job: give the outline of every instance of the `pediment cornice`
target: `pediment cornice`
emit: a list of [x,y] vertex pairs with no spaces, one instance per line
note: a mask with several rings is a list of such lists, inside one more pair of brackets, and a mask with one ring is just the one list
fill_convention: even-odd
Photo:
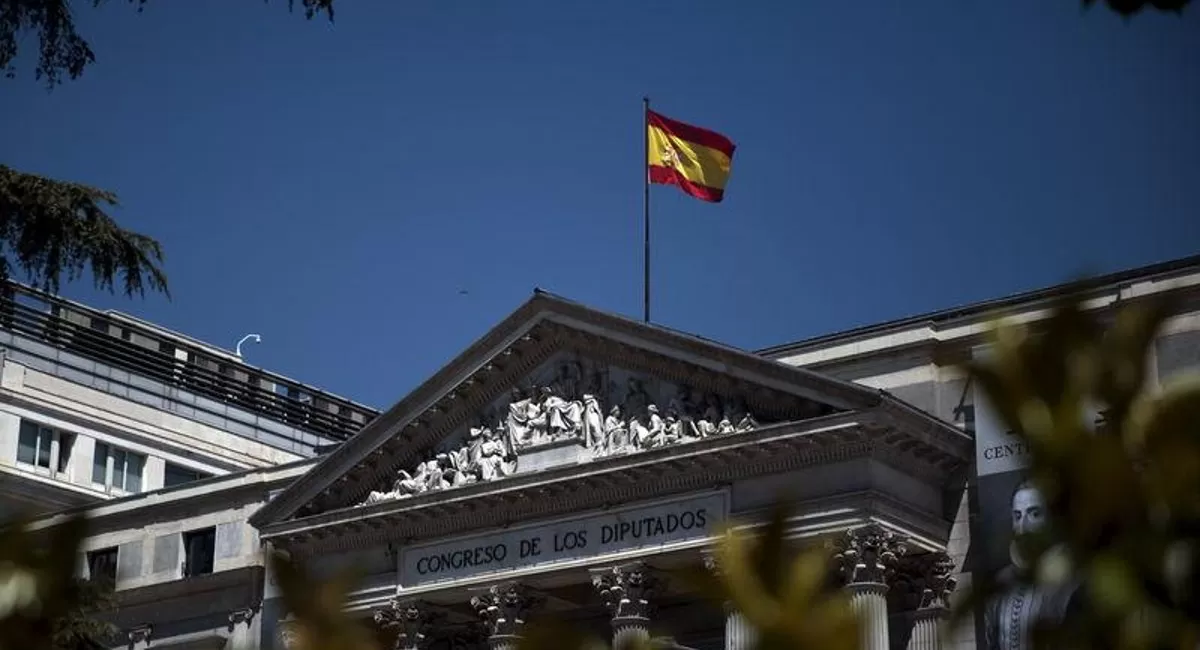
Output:
[[308,512],[326,508],[336,509],[362,500],[374,488],[394,475],[397,468],[410,465],[451,432],[469,423],[481,409],[507,392],[523,378],[555,354],[571,353],[647,374],[666,381],[684,382],[699,390],[743,399],[750,411],[777,421],[801,420],[833,413],[836,407],[815,401],[795,391],[788,392],[782,382],[748,372],[738,372],[727,364],[679,355],[669,356],[665,350],[636,347],[630,342],[609,338],[548,319],[535,327],[461,383],[449,389],[419,415],[410,420],[400,432],[372,450],[364,462],[341,476]]
[[969,455],[948,453],[930,446],[885,435],[882,413],[842,413],[804,421],[764,427],[756,430],[620,457],[420,495],[411,498],[322,513],[266,526],[261,535],[264,540],[305,553],[356,549],[395,543],[403,544],[592,509],[604,508],[634,501],[708,489],[722,489],[740,479],[858,458],[874,458],[937,484],[969,463]]
[[[876,411],[893,398],[872,389],[831,378],[682,333],[601,312],[540,293],[466,351],[327,457],[251,518],[252,525],[269,528],[286,518],[307,519],[319,513],[330,513],[362,502],[372,492],[394,481],[398,471],[426,459],[435,446],[476,423],[483,408],[494,408],[498,399],[558,353],[571,353],[653,378],[739,401],[760,422],[795,422],[843,413]],[[926,445],[956,456],[970,440],[944,423],[934,422]],[[913,418],[909,428],[928,427],[932,418],[924,414]]]

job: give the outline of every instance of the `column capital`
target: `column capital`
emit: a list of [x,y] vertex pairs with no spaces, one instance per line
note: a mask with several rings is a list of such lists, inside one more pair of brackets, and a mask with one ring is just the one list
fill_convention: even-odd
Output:
[[945,553],[940,551],[919,556],[915,563],[920,590],[920,598],[917,611],[948,611],[950,607],[950,598],[957,586],[955,562]]
[[439,614],[431,611],[427,603],[416,600],[408,600],[392,599],[387,605],[374,611],[374,619],[377,625],[386,630],[396,630],[395,650],[422,650],[427,647],[429,642],[428,633]]
[[834,544],[838,573],[847,587],[878,585],[885,590],[889,579],[894,572],[898,559],[905,554],[906,549],[900,537],[889,530],[877,524],[868,525],[846,531]]
[[627,619],[635,619],[648,620],[653,609],[653,599],[665,588],[665,580],[652,568],[643,562],[634,562],[593,572],[592,578],[593,584],[613,619],[614,623]]
[[544,597],[534,592],[524,585],[514,582],[509,582],[490,586],[483,594],[472,597],[470,602],[472,607],[483,621],[490,642],[495,646],[498,639],[519,637],[529,614],[544,601]]

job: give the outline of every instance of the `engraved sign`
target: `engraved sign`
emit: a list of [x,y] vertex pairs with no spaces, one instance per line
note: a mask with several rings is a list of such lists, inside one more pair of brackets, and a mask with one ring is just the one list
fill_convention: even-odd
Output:
[[497,532],[409,547],[400,556],[400,581],[404,588],[425,584],[588,558],[598,558],[620,552],[660,547],[666,544],[708,538],[728,513],[727,495],[722,492],[635,507],[596,513],[548,523],[513,528]]

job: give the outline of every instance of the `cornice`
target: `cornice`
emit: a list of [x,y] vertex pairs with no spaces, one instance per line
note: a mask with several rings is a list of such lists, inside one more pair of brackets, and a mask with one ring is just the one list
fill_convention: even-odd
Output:
[[[1186,282],[1188,276],[1195,276],[1200,269],[1200,255],[1124,271],[1076,282],[1072,282],[938,311],[884,322],[761,349],[756,353],[773,358],[792,356],[838,345],[861,342],[923,327],[943,329],[985,322],[998,314],[1030,313],[1043,310],[1072,291],[1076,291],[1087,300],[1111,298],[1101,309],[1117,304],[1127,304],[1142,298],[1168,295],[1172,297],[1196,291],[1196,281]],[[1142,283],[1163,283],[1169,286],[1153,287],[1147,294],[1124,295],[1128,288]]]
[[[257,605],[262,599],[262,588],[265,569],[261,566],[248,566],[180,580],[173,580],[115,592],[116,604],[122,609],[159,605],[176,598],[194,599],[200,603],[218,602],[221,606],[213,609],[235,609],[239,607]],[[240,594],[240,598],[229,599],[229,594]],[[213,597],[195,598],[206,594]],[[237,605],[228,605],[235,600]],[[224,594],[219,599],[216,594]]]
[[[265,526],[261,539],[304,553],[354,549],[390,543],[404,543],[586,510],[604,508],[637,500],[724,487],[739,479],[863,457],[873,457],[881,447],[895,447],[894,441],[861,423],[861,414],[838,414],[807,421],[781,424],[692,443],[593,461],[587,464],[559,468],[392,501],[329,512]],[[892,460],[910,457],[918,464],[925,463],[921,445],[895,449]],[[926,476],[938,481],[937,466]]]
[[[679,446],[602,459],[582,465],[564,467],[441,491],[401,500],[339,510],[267,526],[261,532],[262,539],[289,545],[302,540],[307,544],[350,532],[371,543],[405,542],[480,528],[503,526],[520,521],[593,508],[602,508],[649,496],[665,496],[677,491],[723,486],[743,476],[864,455],[869,447],[852,416],[836,415],[816,421],[779,425]],[[806,449],[808,453],[779,453],[787,449]]]
[[899,444],[915,448],[922,447],[921,453],[927,454],[930,461],[939,464],[957,465],[963,458],[974,459],[974,439],[972,435],[907,403],[888,395],[878,409],[873,409],[868,417],[889,432],[888,436]]
[[[811,347],[780,352],[768,350],[761,353],[773,359],[787,359],[826,348],[895,335],[924,328],[929,330],[928,336],[919,340],[860,352],[852,352],[815,362],[798,364],[802,367],[818,372],[824,372],[878,359],[921,353],[940,365],[960,364],[970,359],[972,349],[988,343],[990,334],[989,323],[997,319],[1037,315],[1022,323],[1035,332],[1044,326],[1054,303],[1053,299],[1005,311],[941,322],[926,321],[854,338],[814,341]],[[1200,303],[1200,292],[1194,284],[1164,289],[1153,293],[1123,296],[1116,291],[1084,296],[1086,300],[1103,302],[1085,309],[1102,319],[1113,317],[1118,309],[1165,299],[1177,301],[1173,315],[1184,315],[1194,310]],[[948,334],[951,330],[971,327],[970,331]]]
[[[947,526],[939,514],[913,507],[881,489],[873,488],[843,492],[838,494],[799,501],[789,505],[793,514],[786,519],[786,539],[811,543],[836,536],[850,529],[870,524],[878,524],[902,536],[918,547],[927,549],[944,550]],[[738,512],[741,522],[736,528],[741,531],[751,531],[763,528],[771,513],[770,507]]]
[[596,310],[540,292],[476,343],[327,457],[308,473],[250,518],[253,525],[264,528],[289,516],[305,517],[358,503],[390,474],[439,441],[557,350],[575,349],[590,357],[666,378],[678,377],[690,383],[715,386],[718,394],[734,394],[764,413],[778,412],[790,420],[821,416],[837,410],[863,411],[873,409],[888,399],[880,392],[689,335]]
[[319,470],[308,473],[250,518],[251,525],[260,526],[291,514],[335,486],[327,485],[329,475],[344,477],[358,464],[378,464],[389,452],[379,448],[394,442],[399,437],[406,441],[407,428],[422,413],[434,407],[458,386],[470,390],[481,374],[486,375],[503,367],[503,363],[492,360],[507,348],[519,354],[523,343],[530,343],[533,337],[528,334],[540,321],[542,307],[534,301],[529,301],[509,315],[502,323],[475,342],[465,351],[392,407],[364,427],[351,439],[336,449],[316,466]]
[[538,325],[521,338],[522,345],[507,348],[497,355],[497,359],[487,364],[455,386],[447,386],[421,415],[412,416],[399,432],[379,445],[358,466],[352,466],[322,493],[321,497],[313,503],[314,508],[325,506],[332,509],[360,501],[389,474],[394,474],[397,468],[416,462],[429,447],[435,445],[496,399],[523,377],[534,370],[560,349],[561,341],[556,333]]

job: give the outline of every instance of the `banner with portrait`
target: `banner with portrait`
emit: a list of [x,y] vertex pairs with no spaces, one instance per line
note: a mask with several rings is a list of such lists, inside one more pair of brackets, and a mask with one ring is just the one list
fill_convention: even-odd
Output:
[[[1025,563],[1012,542],[1018,534],[1035,531],[1043,522],[1045,515],[1044,501],[1036,487],[1027,481],[1029,450],[1023,441],[1011,432],[989,403],[986,394],[975,384],[973,392],[976,451],[975,514],[972,521],[968,568],[972,573],[994,576],[1002,582],[1010,581]],[[976,645],[982,650],[1032,650],[1031,634],[1036,620],[1051,624],[1063,616],[1077,590],[1073,588],[1031,589],[1014,586],[976,613]],[[986,350],[978,350],[975,355],[987,354]]]

